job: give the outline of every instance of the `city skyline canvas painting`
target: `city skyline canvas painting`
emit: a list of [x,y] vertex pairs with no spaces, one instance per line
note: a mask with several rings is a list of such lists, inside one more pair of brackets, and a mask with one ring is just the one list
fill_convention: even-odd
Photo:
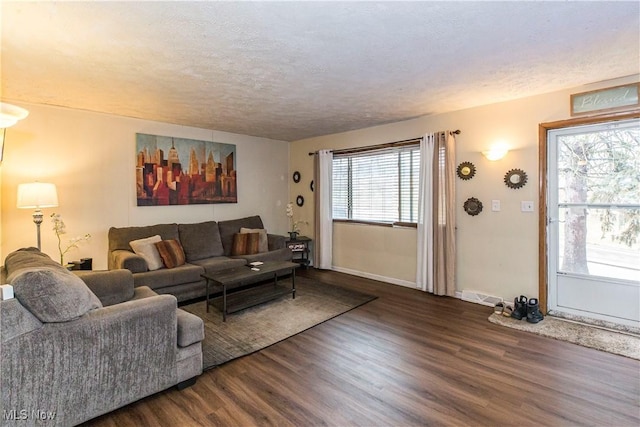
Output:
[[136,182],[137,206],[157,206],[226,203],[237,203],[236,145],[230,144],[137,133],[136,138]]

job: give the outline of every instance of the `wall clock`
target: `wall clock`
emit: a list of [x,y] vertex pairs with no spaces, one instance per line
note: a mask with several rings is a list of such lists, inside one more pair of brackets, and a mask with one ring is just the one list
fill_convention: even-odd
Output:
[[457,174],[460,179],[464,180],[468,180],[472,178],[475,174],[476,173],[476,169],[472,162],[462,162],[457,168]]
[[505,184],[510,188],[514,189],[518,189],[522,187],[526,184],[527,180],[527,174],[523,170],[519,169],[513,169],[508,171],[505,175],[504,180]]

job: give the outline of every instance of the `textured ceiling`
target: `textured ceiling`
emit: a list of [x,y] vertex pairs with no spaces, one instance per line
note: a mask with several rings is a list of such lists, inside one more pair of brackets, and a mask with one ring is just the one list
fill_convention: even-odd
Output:
[[290,141],[503,101],[638,73],[640,69],[640,3],[634,2],[22,2],[2,1],[2,96],[3,100],[48,104]]

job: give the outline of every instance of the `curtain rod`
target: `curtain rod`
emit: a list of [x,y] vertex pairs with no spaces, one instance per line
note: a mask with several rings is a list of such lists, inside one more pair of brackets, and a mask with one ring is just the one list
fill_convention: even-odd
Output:
[[[342,149],[330,150],[332,153],[337,154],[354,153],[364,151],[368,151],[372,150],[399,147],[412,144],[419,141],[423,141],[423,137],[414,138],[400,141],[375,145],[351,148],[347,149]],[[460,129],[454,131],[450,131],[451,134],[455,134],[457,135],[461,133]],[[313,152],[309,152],[308,155],[312,156],[317,154],[317,151]]]

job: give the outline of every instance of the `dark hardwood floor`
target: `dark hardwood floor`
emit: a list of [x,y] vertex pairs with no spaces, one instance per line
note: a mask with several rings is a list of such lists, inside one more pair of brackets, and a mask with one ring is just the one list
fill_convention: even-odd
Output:
[[493,308],[333,272],[310,270],[299,273],[326,282],[359,290],[379,296],[376,300],[261,351],[205,372],[193,387],[180,391],[172,389],[147,398],[87,423],[91,426],[375,426],[415,426],[438,425],[493,426],[515,425],[520,426],[640,426],[640,361],[494,325],[486,321]]

